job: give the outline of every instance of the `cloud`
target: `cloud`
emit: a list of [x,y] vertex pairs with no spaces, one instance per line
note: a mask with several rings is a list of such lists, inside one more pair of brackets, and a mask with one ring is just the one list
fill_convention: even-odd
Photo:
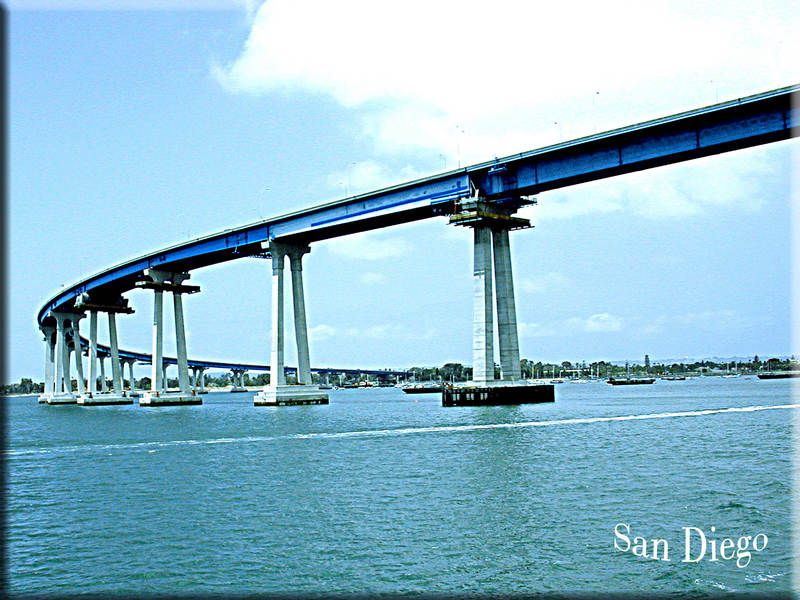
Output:
[[[746,2],[728,2],[724,8],[713,2],[660,2],[633,4],[626,2],[572,2],[550,5],[497,0],[489,12],[483,2],[458,0],[431,2],[416,0],[390,4],[359,0],[343,0],[335,3],[306,0],[270,0],[259,7],[243,50],[233,62],[216,70],[217,78],[232,91],[255,93],[297,90],[330,96],[345,107],[364,108],[364,131],[393,144],[439,148],[455,153],[456,139],[461,136],[464,155],[479,149],[482,160],[494,145],[525,150],[532,135],[544,127],[547,137],[562,137],[606,114],[629,121],[631,111],[656,111],[665,97],[677,97],[689,105],[717,100],[717,95],[790,82],[790,60],[800,49],[793,33],[798,17],[788,4],[775,3],[770,10],[762,10],[756,23]],[[583,42],[563,44],[563,25],[569,23],[571,39]],[[479,38],[466,39],[477,20],[482,24]],[[503,86],[501,90],[479,75],[488,73]],[[682,31],[683,44],[674,44],[674,31]],[[543,48],[559,48],[545,58]],[[504,48],[501,56],[487,48]],[[657,21],[659,28],[642,26]],[[574,19],[576,7],[582,19]],[[676,80],[686,85],[676,89]]]
[[234,10],[243,9],[250,14],[255,14],[257,5],[261,3],[257,0],[105,0],[101,2],[94,0],[9,0],[8,7],[12,10],[124,10],[189,10],[193,11],[204,10]]
[[590,332],[604,332],[621,331],[623,324],[623,320],[619,317],[606,313],[599,313],[591,316],[581,324],[585,331]]
[[396,324],[377,324],[361,328],[353,327],[342,329],[327,325],[319,325],[310,329],[309,334],[312,340],[320,341],[336,337],[341,338],[355,338],[360,339],[364,338],[392,340],[429,340],[435,338],[439,332],[434,328],[430,328],[423,331],[417,328],[411,328]]
[[335,255],[349,259],[378,260],[389,258],[397,258],[405,256],[411,251],[411,246],[405,238],[395,237],[390,237],[380,233],[366,232],[338,238],[323,246]]
[[372,160],[351,163],[347,169],[333,172],[327,178],[328,186],[332,189],[343,192],[349,196],[382,188],[412,180],[421,176],[412,166],[407,165],[399,169],[393,169],[386,165]]
[[367,272],[362,274],[360,278],[361,282],[368,285],[380,284],[386,281],[386,276],[381,273]]
[[617,212],[624,212],[648,219],[683,218],[720,207],[751,215],[765,205],[764,181],[771,175],[780,171],[776,168],[778,148],[764,147],[698,160],[627,175],[623,178],[604,180],[540,195],[536,206],[527,207],[519,214],[538,222]]
[[527,293],[537,293],[546,292],[551,293],[557,290],[562,289],[570,283],[570,279],[564,275],[556,272],[549,272],[540,274],[534,278],[522,278],[518,284],[521,291]]
[[337,336],[337,329],[328,325],[322,324],[309,328],[308,332],[310,340],[315,341],[322,341]]
[[531,323],[518,323],[518,329],[520,337],[547,337],[575,333],[596,333],[621,331],[625,321],[620,317],[607,313],[600,313],[585,317],[573,317],[545,324]]
[[[335,3],[309,0],[269,0],[256,10],[247,40],[233,62],[212,67],[217,81],[232,93],[322,95],[350,110],[376,155],[406,157],[418,152],[443,157],[448,168],[515,153],[591,133],[784,85],[800,78],[800,63],[791,59],[800,54],[800,14],[787,2],[768,2],[755,14],[745,0],[629,3],[624,1],[541,3],[496,0],[488,11],[485,2],[465,0],[407,0],[401,3],[343,0]],[[538,216],[552,219],[628,209],[648,219],[689,216],[715,203],[744,203],[754,172],[725,165],[718,167],[718,177],[692,179],[700,188],[691,188],[675,178],[648,180],[649,186],[629,184],[595,197],[548,198]],[[331,176],[331,185],[365,191],[401,179],[403,171],[369,161]],[[681,32],[681,44],[675,44],[675,32]],[[564,43],[564,30],[569,30],[570,43]]]

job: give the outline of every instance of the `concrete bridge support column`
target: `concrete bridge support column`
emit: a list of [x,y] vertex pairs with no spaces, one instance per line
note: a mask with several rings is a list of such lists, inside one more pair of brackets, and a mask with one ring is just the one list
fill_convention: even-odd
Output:
[[45,378],[43,391],[38,400],[39,403],[46,403],[49,397],[55,393],[55,373],[56,351],[55,329],[52,327],[42,327],[41,330],[44,336],[45,348]]
[[295,332],[298,360],[297,383],[301,385],[307,385],[312,383],[310,365],[308,340],[302,274],[302,256],[310,250],[309,246],[303,247],[293,247],[289,252],[290,265],[292,281],[292,288]]
[[[147,268],[143,273],[149,280],[139,282],[139,287],[154,290],[153,344],[151,374],[151,390],[143,395],[138,403],[142,406],[161,406],[168,405],[201,404],[202,402],[194,393],[190,386],[182,298],[182,293],[193,293],[200,290],[195,286],[182,285],[184,281],[189,278],[189,274],[184,272],[170,272]],[[175,393],[167,393],[168,386],[166,368],[163,358],[163,294],[166,290],[172,292],[174,309],[179,391]]]
[[103,393],[107,393],[108,390],[107,387],[106,377],[104,363],[106,355],[98,355],[100,367],[100,381],[101,379],[100,392]]
[[240,369],[232,369],[232,385],[231,392],[242,392],[246,391],[246,387],[244,385],[244,373],[247,371]]
[[493,242],[494,266],[499,346],[502,380],[521,380],[520,358],[511,263],[508,229],[496,229],[492,231]]
[[86,394],[86,388],[84,382],[84,376],[81,345],[80,341],[79,322],[84,316],[83,314],[73,314],[71,317],[71,325],[75,358],[75,362],[77,379],[77,390],[80,397]]
[[106,382],[106,377],[104,361],[107,355],[103,354],[97,354],[96,327],[96,319],[93,333],[90,319],[90,372],[93,370],[94,361],[91,356],[93,346],[100,364],[101,391],[96,393],[97,384],[96,379],[90,374],[90,381],[86,392],[78,398],[78,404],[85,406],[102,405],[133,404],[130,396],[125,394],[123,390],[123,363],[120,359],[116,323],[116,316],[114,312],[107,312],[108,319],[110,348],[112,388],[109,392]]
[[129,368],[129,372],[130,390],[133,391],[135,390],[135,380],[133,368],[135,363],[135,359],[128,359],[127,363]]
[[163,390],[164,375],[163,362],[163,291],[157,288],[154,293],[153,334],[151,360],[151,392],[158,396]]
[[112,375],[113,393],[118,396],[123,396],[121,367],[119,357],[119,350],[115,314],[109,311],[108,318]]
[[272,255],[272,294],[271,327],[270,387],[282,386],[286,384],[284,368],[284,289],[283,272],[285,255],[282,249],[273,243],[269,248]]
[[[271,405],[328,404],[328,396],[316,386],[312,385],[308,344],[302,276],[302,256],[310,251],[309,246],[288,245],[272,241],[264,245],[270,252],[272,259],[272,330],[270,368],[270,384],[255,396],[254,405]],[[287,385],[285,375],[284,348],[284,324],[283,277],[284,259],[287,254],[290,258],[292,275],[293,304],[298,357],[297,385]]]
[[204,376],[205,368],[199,368],[198,370],[199,382],[199,392],[200,394],[204,394],[206,393],[205,386],[205,374]]
[[473,381],[490,381],[494,379],[494,359],[493,338],[494,334],[493,317],[492,260],[491,229],[487,226],[477,226],[473,228],[474,234],[473,305],[474,312],[473,325]]
[[[553,385],[530,385],[521,378],[519,351],[508,229],[522,229],[530,227],[530,220],[512,216],[520,207],[534,202],[525,198],[507,198],[502,201],[488,201],[475,187],[473,196],[458,203],[456,212],[450,217],[450,224],[472,226],[474,234],[474,268],[473,373],[472,381],[462,384],[453,384],[444,388],[442,394],[442,406],[465,406],[522,404],[554,401]],[[496,303],[501,364],[501,381],[495,381],[493,342],[494,337],[493,310]],[[494,290],[492,283],[494,268]]]
[[174,322],[175,322],[176,338],[178,381],[180,393],[192,396],[192,392],[189,380],[185,331],[182,301],[182,295],[179,291],[173,290]]
[[89,342],[88,371],[89,375],[88,380],[88,395],[93,396],[97,391],[97,311],[90,311],[89,334]]
[[64,369],[64,379],[65,391],[72,393],[71,376],[71,359],[72,347],[71,340],[66,340],[66,359]]
[[56,349],[55,360],[56,358],[54,393],[47,400],[47,404],[67,404],[76,402],[75,396],[71,393],[71,383],[69,379],[69,350],[67,346],[65,325],[68,315],[64,313],[58,313],[54,312],[52,314],[56,321]]

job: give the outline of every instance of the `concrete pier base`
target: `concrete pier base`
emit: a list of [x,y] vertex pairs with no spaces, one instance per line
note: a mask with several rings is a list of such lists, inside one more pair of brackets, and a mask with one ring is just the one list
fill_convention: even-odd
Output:
[[554,402],[554,385],[550,384],[534,385],[520,381],[496,381],[494,382],[471,382],[450,388],[445,388],[442,393],[442,406],[488,406],[511,405]]
[[171,393],[161,394],[149,392],[145,392],[139,399],[139,406],[167,406],[190,405],[202,405],[202,398],[188,394],[176,393]]
[[269,386],[257,394],[254,399],[254,406],[280,406],[303,405],[316,405],[329,404],[328,394],[315,385],[281,385],[276,387]]
[[77,404],[84,406],[120,405],[128,405],[133,404],[133,398],[125,395],[111,392],[107,393],[97,393],[90,395],[82,395],[77,398]]
[[70,393],[58,393],[58,394],[47,395],[46,403],[50,405],[71,404],[77,404],[77,398],[74,394]]

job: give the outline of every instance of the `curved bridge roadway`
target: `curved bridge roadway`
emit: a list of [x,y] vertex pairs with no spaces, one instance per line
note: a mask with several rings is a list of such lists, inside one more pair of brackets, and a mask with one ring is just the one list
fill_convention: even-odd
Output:
[[[450,171],[422,179],[275,217],[171,246],[106,269],[60,291],[40,308],[37,320],[46,340],[46,397],[71,395],[64,382],[69,380],[68,335],[79,335],[77,323],[87,309],[92,315],[92,334],[96,343],[96,312],[108,312],[111,347],[102,351],[143,362],[162,362],[161,347],[160,302],[164,291],[172,291],[175,302],[177,359],[166,359],[178,363],[182,389],[188,362],[185,346],[180,296],[200,290],[184,283],[193,269],[246,257],[271,258],[273,266],[272,349],[270,365],[283,374],[283,257],[290,256],[298,352],[298,376],[302,383],[310,384],[300,261],[313,242],[437,216],[448,216],[451,223],[472,227],[475,232],[475,277],[484,287],[476,286],[474,336],[474,380],[493,380],[492,316],[491,260],[493,237],[501,363],[505,378],[518,378],[519,362],[510,262],[504,267],[508,246],[508,230],[529,227],[529,222],[511,215],[523,205],[534,203],[531,194],[795,137],[797,130],[800,85],[794,85]],[[116,349],[115,314],[131,312],[122,294],[140,286],[155,291],[154,341],[152,355]],[[256,369],[255,365],[216,363],[229,368]],[[81,387],[82,361],[76,360]],[[154,383],[162,374],[153,365]],[[89,370],[93,374],[94,358],[90,358]]]

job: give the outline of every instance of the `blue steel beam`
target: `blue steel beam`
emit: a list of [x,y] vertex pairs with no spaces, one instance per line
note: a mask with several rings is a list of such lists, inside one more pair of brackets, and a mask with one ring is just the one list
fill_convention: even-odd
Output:
[[[270,372],[270,365],[199,360],[188,359],[188,367],[195,367],[214,368],[226,370],[243,369],[249,371]],[[321,367],[312,367],[310,371],[318,373],[333,373],[379,375],[391,376],[406,374],[410,371],[402,370],[380,369],[364,369]],[[134,359],[141,364],[152,364],[152,358],[150,354],[119,349],[119,358],[124,359]],[[106,345],[98,344],[98,354],[110,356],[110,348]],[[177,365],[177,359],[173,357],[163,357],[163,363],[170,365]],[[298,367],[286,366],[284,370],[286,374],[296,374]],[[81,345],[82,349],[88,349],[89,343],[85,338],[81,337]]]
[[39,311],[37,321],[42,325],[52,310],[70,310],[76,296],[87,291],[97,300],[129,291],[147,268],[182,271],[262,253],[261,243],[273,239],[306,243],[455,212],[460,199],[470,196],[476,188],[490,200],[515,200],[521,196],[724,152],[786,139],[797,136],[798,110],[791,107],[800,105],[800,86],[795,85],[674,115],[483,163],[380,190],[321,205],[188,241],[114,266],[74,284],[49,300]]

